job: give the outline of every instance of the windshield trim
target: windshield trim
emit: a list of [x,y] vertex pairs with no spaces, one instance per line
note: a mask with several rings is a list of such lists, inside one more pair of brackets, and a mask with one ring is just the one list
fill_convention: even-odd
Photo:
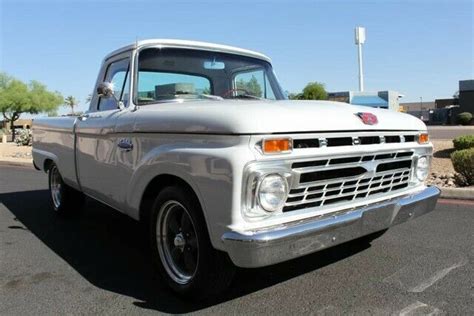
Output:
[[[282,100],[287,99],[275,73],[270,59],[260,58],[258,56],[243,54],[245,53],[240,54],[235,52],[231,52],[224,50],[203,48],[190,46],[168,45],[150,44],[152,45],[144,45],[138,48],[134,51],[133,62],[132,87],[131,100],[130,100],[134,107],[151,104],[172,102],[181,99],[160,100],[156,102],[138,103],[138,83],[139,57],[142,51],[153,48],[166,50],[167,49],[177,49],[210,52],[214,52],[236,56],[254,59],[266,64],[270,68],[267,75],[269,76],[273,76],[275,87],[271,86],[274,90],[275,97],[278,97]],[[189,99],[192,101],[207,100],[205,99]],[[211,80],[211,86],[213,84]]]

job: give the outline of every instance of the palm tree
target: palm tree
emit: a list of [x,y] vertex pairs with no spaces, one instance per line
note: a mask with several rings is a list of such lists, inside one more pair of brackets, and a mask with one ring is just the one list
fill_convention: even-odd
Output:
[[69,96],[65,98],[64,103],[65,101],[65,106],[69,106],[71,109],[71,114],[74,115],[74,109],[78,104],[78,102],[75,97],[71,96]]

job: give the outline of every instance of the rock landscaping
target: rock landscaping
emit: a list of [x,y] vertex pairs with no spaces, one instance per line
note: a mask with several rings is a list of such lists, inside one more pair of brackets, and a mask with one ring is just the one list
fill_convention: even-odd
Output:
[[9,142],[11,143],[0,143],[0,161],[13,162],[31,164],[32,162],[32,156],[31,152],[32,148],[31,146],[18,146],[17,144]]
[[451,173],[446,173],[432,172],[429,177],[427,181],[429,185],[435,185],[439,187],[456,187],[458,182],[457,178],[457,174]]
[[[432,142],[434,147],[431,173],[427,181],[428,184],[440,187],[453,188],[466,186],[466,179],[461,175],[455,171],[451,158],[452,153],[456,150],[453,145],[453,140],[433,140]],[[465,136],[457,138],[456,144],[460,143],[465,144],[467,141]],[[464,146],[470,147],[470,144]]]

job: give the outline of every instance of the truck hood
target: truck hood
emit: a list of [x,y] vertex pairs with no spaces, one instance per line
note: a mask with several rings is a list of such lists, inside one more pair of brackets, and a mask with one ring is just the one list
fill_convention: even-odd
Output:
[[[143,132],[190,133],[225,134],[264,134],[309,132],[379,130],[411,130],[422,131],[426,130],[425,124],[413,116],[389,110],[350,105],[345,103],[325,101],[307,101],[225,100],[223,101],[196,101],[177,103],[163,103],[140,106],[136,113],[137,117],[134,124],[134,132]],[[377,116],[379,124],[367,125],[354,113],[368,112]]]

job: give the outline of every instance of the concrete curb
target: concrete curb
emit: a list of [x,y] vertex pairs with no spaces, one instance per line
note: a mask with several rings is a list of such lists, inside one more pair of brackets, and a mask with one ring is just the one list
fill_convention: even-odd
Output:
[[474,187],[468,187],[466,188],[440,188],[441,192],[440,198],[450,199],[457,199],[470,200],[474,200]]
[[1,160],[0,158],[0,166],[7,166],[26,167],[30,167],[34,169],[33,162],[31,161],[21,161],[5,160]]

